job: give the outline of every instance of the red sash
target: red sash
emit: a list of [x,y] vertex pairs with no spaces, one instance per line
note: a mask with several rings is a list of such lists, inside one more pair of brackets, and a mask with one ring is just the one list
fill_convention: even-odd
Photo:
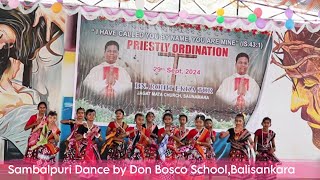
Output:
[[235,77],[234,91],[238,90],[238,87],[239,89],[241,79],[244,81],[245,86],[248,92],[249,88],[249,79],[245,78],[238,78],[240,77],[236,78]]
[[[202,142],[206,142],[206,138],[208,137],[209,131],[205,128],[204,128],[201,133],[202,134],[199,134],[200,132],[196,134],[195,133],[196,132],[197,132],[196,130],[192,130],[191,129],[190,134],[194,132],[193,137],[192,138],[196,141]],[[202,157],[204,159],[206,159],[206,156],[204,151],[200,145],[199,144],[195,144],[194,147],[199,153]]]
[[[234,90],[236,91],[239,88],[241,80],[243,80],[247,91],[249,90],[249,79],[245,78],[235,78]],[[246,106],[245,105],[244,97],[240,95],[237,98],[236,102],[236,106],[240,109],[242,109]]]
[[[119,78],[119,68],[115,67],[107,66],[103,68],[103,79],[108,80],[108,78],[114,78],[116,80],[120,79]],[[115,93],[112,87],[113,85],[114,84],[110,84],[107,82],[108,84],[106,88],[106,96],[111,97],[112,97],[116,94]]]

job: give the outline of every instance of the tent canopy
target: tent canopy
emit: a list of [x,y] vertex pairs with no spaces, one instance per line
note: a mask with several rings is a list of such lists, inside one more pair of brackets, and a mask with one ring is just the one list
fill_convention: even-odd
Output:
[[[262,18],[278,20],[283,21],[287,19],[284,13],[285,9],[289,7],[294,10],[293,20],[299,22],[308,21],[314,23],[319,23],[320,19],[318,15],[320,8],[320,0],[145,0],[145,10],[152,11],[177,13],[181,10],[186,10],[190,14],[216,14],[216,10],[219,8],[224,8],[226,17],[227,16],[245,18],[254,11],[255,8],[262,8]],[[84,5],[105,7],[127,9],[136,9],[135,0],[63,0],[63,4],[76,5]],[[41,0],[42,3],[52,3],[57,2],[57,0]],[[38,0],[28,0],[31,2],[35,2]]]

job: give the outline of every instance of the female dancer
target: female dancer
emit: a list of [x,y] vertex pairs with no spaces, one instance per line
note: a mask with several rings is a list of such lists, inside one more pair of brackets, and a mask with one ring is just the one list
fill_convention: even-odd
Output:
[[[181,162],[179,166],[184,166],[189,167],[193,164],[197,164],[199,165],[203,163],[207,160],[208,153],[211,152],[211,146],[210,133],[204,126],[205,116],[203,115],[197,115],[195,118],[195,128],[189,131],[189,133],[184,137],[183,141],[185,145],[180,146],[177,150],[181,153],[177,156],[177,159],[182,160],[189,160],[187,161]],[[199,173],[193,174],[189,173],[186,175],[180,175],[181,180],[182,179],[204,179],[204,174],[197,174]],[[191,173],[191,168],[190,171]]]
[[205,160],[207,159],[207,155],[206,155],[212,147],[211,146],[210,133],[204,126],[205,116],[203,115],[197,115],[195,119],[195,126],[196,128],[189,131],[189,132],[186,136],[184,142],[186,142],[186,145],[179,148],[180,154],[180,158],[188,160]]
[[[276,149],[275,144],[275,135],[276,135],[272,130],[268,130],[271,125],[271,120],[269,117],[265,117],[262,121],[261,125],[264,127],[262,129],[258,129],[255,133],[254,143],[254,147],[256,154],[256,166],[260,166],[267,167],[273,165],[275,165],[280,162],[276,157],[274,153]],[[272,174],[271,172],[270,174],[264,173],[266,174],[258,174],[256,177],[257,179],[262,180],[269,179],[267,180],[276,179],[276,174]]]
[[40,102],[38,105],[37,110],[38,108],[38,113],[34,115],[32,115],[26,124],[24,130],[26,131],[30,129],[31,129],[31,133],[28,139],[27,149],[26,151],[25,158],[24,158],[27,162],[31,162],[35,163],[38,159],[38,149],[31,148],[35,145],[36,145],[39,140],[41,131],[44,124],[46,120],[46,116],[47,106],[45,102]]
[[178,137],[177,138],[178,129],[173,126],[173,117],[171,113],[165,113],[163,116],[163,121],[165,125],[163,128],[159,129],[158,134],[159,149],[158,148],[159,158],[162,160],[173,160],[175,159],[177,154],[179,153],[176,148],[175,142],[181,143]]
[[211,147],[210,150],[212,152],[208,152],[207,155],[207,159],[211,159],[215,158],[214,145],[214,143],[216,139],[216,133],[213,129],[213,124],[212,119],[207,119],[205,120],[205,124],[206,130],[207,128],[210,134],[211,145],[212,149]]
[[69,120],[62,120],[61,123],[64,124],[69,124],[71,129],[71,133],[67,139],[66,142],[66,146],[67,146],[66,150],[64,154],[65,156],[63,161],[68,164],[74,164],[76,160],[78,160],[82,159],[82,155],[80,152],[79,145],[80,141],[77,141],[76,136],[77,138],[77,132],[79,127],[85,123],[84,117],[85,115],[85,109],[80,107],[80,108],[77,109],[76,114],[76,120],[71,119]]
[[60,134],[61,132],[57,126],[56,122],[57,118],[57,113],[53,111],[48,112],[48,117],[46,123],[40,123],[40,126],[38,126],[34,129],[35,131],[38,127],[40,129],[41,127],[41,134],[38,142],[35,146],[31,147],[34,149],[38,149],[38,156],[39,160],[38,160],[37,164],[41,166],[53,165],[55,162],[55,158],[57,154],[59,151],[58,143],[60,138]]
[[[186,115],[182,114],[179,117],[179,121],[180,125],[178,129],[178,133],[177,136],[180,140],[181,141],[188,135],[189,131],[190,130],[186,128],[186,124],[188,121],[188,117]],[[178,148],[181,144],[177,144]]]
[[157,146],[158,134],[158,126],[153,122],[155,117],[154,113],[152,112],[148,112],[146,116],[146,124],[141,125],[145,128],[146,128],[146,135],[149,139],[150,140],[150,144],[149,144],[144,148],[145,152],[145,158],[148,159],[156,159],[157,155],[158,145]]
[[128,127],[128,125],[124,122],[123,121],[124,115],[124,111],[121,109],[119,109],[115,111],[116,116],[116,120],[113,120],[115,121],[109,123],[106,134],[106,141],[103,145],[101,150],[101,154],[103,157],[103,159],[110,160],[118,160],[125,159],[127,143],[126,144],[125,138],[129,135],[125,132]]
[[[102,161],[101,160],[98,148],[95,140],[98,139],[102,141],[101,135],[100,134],[100,130],[99,126],[95,125],[94,122],[96,114],[95,110],[91,109],[88,109],[85,114],[85,118],[87,122],[79,126],[78,129],[76,133],[76,141],[78,142],[79,148],[79,156],[82,160],[79,162],[85,166],[96,166],[98,162]],[[98,174],[94,173],[83,173],[85,174],[80,174],[80,179],[88,179],[92,178],[93,179],[97,179]]]
[[135,119],[136,127],[131,127],[127,128],[127,133],[129,136],[129,144],[127,154],[128,159],[135,160],[143,160],[146,158],[145,153],[145,147],[151,142],[150,138],[147,137],[151,135],[145,134],[148,133],[144,127],[142,126],[144,119],[143,114],[139,113],[138,113],[135,115]]
[[[231,165],[234,165],[238,167],[242,167],[248,165],[249,165],[249,157],[251,157],[251,152],[249,148],[249,146],[253,146],[253,142],[251,138],[250,139],[251,133],[250,135],[249,131],[244,128],[244,117],[242,114],[238,114],[235,118],[235,128],[231,128],[226,132],[221,132],[220,134],[220,138],[224,138],[229,135],[230,135],[228,140],[231,144],[231,149],[229,155],[229,160]],[[233,174],[229,176],[232,179],[248,179],[250,176],[250,174]]]
[[88,109],[86,112],[86,119],[87,123],[83,123],[85,124],[79,126],[77,132],[76,138],[79,142],[79,150],[80,156],[84,161],[84,163],[92,165],[96,165],[97,161],[101,160],[97,145],[95,142],[95,139],[98,138],[101,142],[102,140],[100,133],[100,127],[94,124],[95,116],[96,112],[92,109]]
[[142,125],[145,129],[146,127],[146,131],[149,132],[151,138],[156,142],[158,137],[157,134],[158,136],[158,127],[155,123],[154,125],[154,120],[155,116],[153,112],[148,112],[146,115],[146,123]]

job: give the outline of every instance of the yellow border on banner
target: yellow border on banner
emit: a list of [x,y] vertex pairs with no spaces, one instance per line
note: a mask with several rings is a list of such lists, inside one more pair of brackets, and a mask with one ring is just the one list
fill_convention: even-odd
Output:
[[76,57],[76,53],[72,51],[65,51],[64,56],[64,62],[67,63],[74,64],[75,62]]
[[320,125],[309,122],[308,121],[309,126],[315,128],[320,129]]
[[64,54],[64,56],[62,68],[62,76],[64,77],[62,82],[61,83],[62,87],[61,91],[61,95],[64,97],[73,97],[74,95],[74,80],[77,79],[76,76],[75,68],[76,58],[76,53],[73,51],[65,51]]

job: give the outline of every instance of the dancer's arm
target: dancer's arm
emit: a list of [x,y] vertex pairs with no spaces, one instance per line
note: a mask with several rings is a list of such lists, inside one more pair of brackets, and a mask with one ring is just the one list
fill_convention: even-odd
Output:
[[219,138],[220,137],[221,138],[225,138],[226,137],[230,134],[229,131],[225,131],[227,132],[220,132]]

